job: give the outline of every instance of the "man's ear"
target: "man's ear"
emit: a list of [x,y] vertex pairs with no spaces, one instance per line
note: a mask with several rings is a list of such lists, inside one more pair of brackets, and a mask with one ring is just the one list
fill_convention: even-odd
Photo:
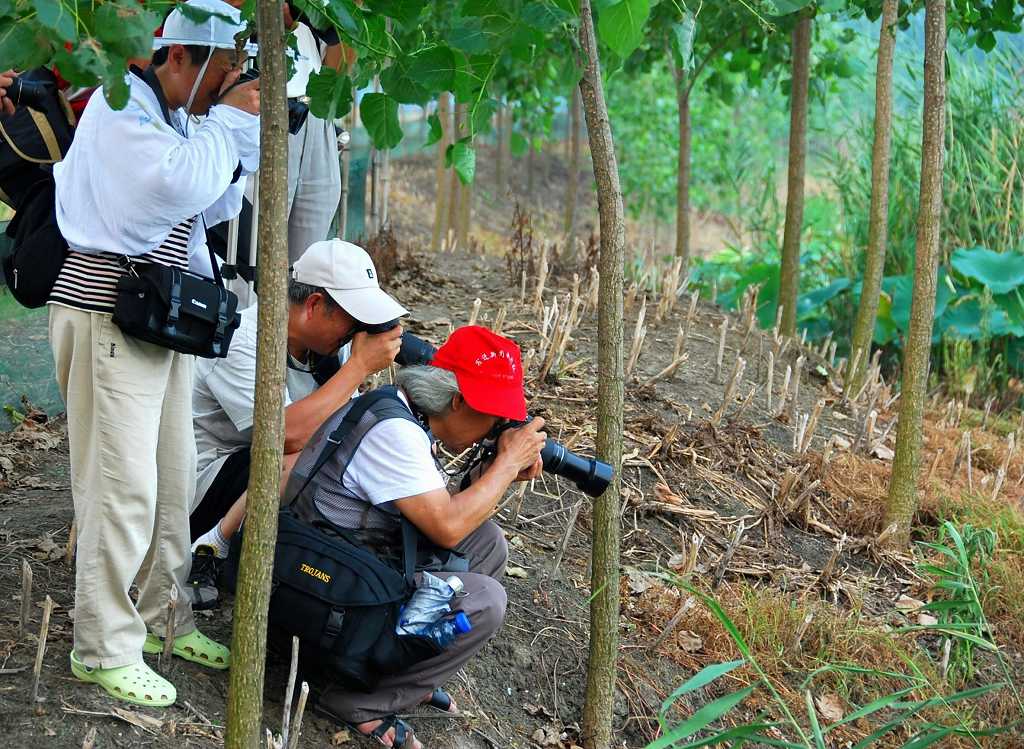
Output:
[[172,70],[179,71],[184,68],[191,59],[187,51],[183,45],[174,44],[170,46],[168,50],[168,63],[170,63]]
[[451,409],[453,412],[458,411],[465,405],[465,401],[463,396],[458,392],[453,395],[451,405]]

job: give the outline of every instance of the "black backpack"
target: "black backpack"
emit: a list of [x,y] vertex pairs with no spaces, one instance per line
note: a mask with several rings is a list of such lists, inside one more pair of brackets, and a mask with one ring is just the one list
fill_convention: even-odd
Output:
[[68,245],[58,227],[55,211],[55,185],[52,173],[40,171],[36,182],[22,190],[20,207],[6,229],[7,236],[13,240],[11,253],[2,259],[2,268],[5,281],[11,293],[18,302],[28,308],[40,307],[46,304],[68,253]]
[[[431,639],[410,635],[398,635],[395,630],[401,609],[413,593],[419,533],[406,519],[401,519],[402,544],[400,564],[386,561],[363,545],[355,532],[332,525],[314,505],[318,474],[328,461],[341,460],[341,475],[366,432],[375,424],[390,418],[405,418],[418,424],[398,398],[395,387],[383,387],[356,398],[327,420],[305,449],[311,451],[322,445],[314,462],[312,451],[306,454],[307,475],[302,474],[303,457],[299,458],[287,491],[299,485],[289,505],[280,510],[269,613],[270,636],[280,644],[299,636],[304,669],[351,690],[372,691],[384,676],[402,672],[414,664],[442,652]],[[236,590],[242,532],[234,536],[224,576],[228,589]]]

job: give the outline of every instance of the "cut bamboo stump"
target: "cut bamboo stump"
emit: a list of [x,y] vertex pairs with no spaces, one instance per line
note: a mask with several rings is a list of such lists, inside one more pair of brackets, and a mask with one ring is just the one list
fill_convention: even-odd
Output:
[[557,550],[552,564],[551,573],[551,577],[557,577],[561,563],[570,541],[583,502],[581,500],[576,502],[570,513],[562,540]]
[[715,378],[716,382],[722,382],[722,370],[726,340],[729,323],[729,319],[727,315],[722,321],[720,331],[716,362]]
[[37,649],[33,673],[33,683],[31,697],[31,703],[34,707],[39,701],[38,690],[42,666],[46,648],[50,619],[53,607],[53,601],[48,594],[45,599],[43,610],[42,619],[39,632]]
[[74,558],[77,540],[77,525],[75,520],[72,520],[69,530],[69,535],[65,555],[65,563],[70,567]]
[[725,550],[718,563],[712,585],[712,590],[715,590],[721,583],[727,570],[728,566],[739,547],[744,533],[746,529],[744,520],[740,519],[735,535],[729,545]]
[[298,637],[293,636],[292,643],[291,657],[289,675],[286,687],[283,709],[281,737],[281,744],[287,744],[289,737],[289,732],[295,684],[297,676],[298,661],[300,644]]
[[287,745],[288,749],[296,749],[298,745],[298,741],[300,736],[304,714],[309,692],[309,687],[307,682],[303,681],[301,685],[299,697],[295,712],[291,734]]
[[19,627],[19,638],[25,635],[30,617],[32,601],[33,572],[27,560],[23,559],[22,564],[22,581],[21,604]]
[[168,599],[163,648],[158,661],[158,668],[163,673],[169,673],[171,668],[173,655],[173,649],[175,637],[175,628],[176,610],[179,596],[179,592],[176,585],[172,585]]
[[737,385],[742,378],[746,363],[742,357],[737,357],[729,380],[724,391],[722,403],[719,408],[714,414],[711,421],[712,427],[717,427],[724,416],[734,396]]
[[482,300],[478,297],[473,301],[468,323],[470,327],[476,325],[482,303]]

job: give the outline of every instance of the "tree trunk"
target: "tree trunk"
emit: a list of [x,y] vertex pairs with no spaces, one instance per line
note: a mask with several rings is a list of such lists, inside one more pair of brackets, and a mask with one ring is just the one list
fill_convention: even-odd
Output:
[[876,73],[876,104],[872,158],[872,191],[869,220],[869,233],[861,295],[851,338],[850,371],[846,379],[846,393],[849,398],[857,393],[862,385],[868,366],[876,321],[887,247],[888,208],[891,140],[893,62],[897,28],[898,0],[883,0]]
[[448,216],[448,194],[446,174],[444,165],[446,148],[451,141],[451,128],[450,119],[449,96],[448,92],[442,92],[438,98],[437,115],[442,127],[442,136],[439,142],[435,175],[436,184],[435,212],[431,246],[434,252],[441,250],[446,232],[445,222]]
[[[350,143],[344,147],[341,156],[341,188],[339,204],[338,231],[338,237],[344,239],[347,232],[349,186],[351,155]],[[351,137],[351,129],[349,132]]]
[[[458,232],[460,212],[459,207],[462,195],[460,182],[454,168],[452,167],[450,177],[449,204],[449,211],[446,242],[447,249],[451,250],[456,241]],[[455,103],[452,114],[451,142],[453,143],[460,139],[466,104]]]
[[458,238],[458,244],[464,251],[468,251],[469,247],[469,234],[471,222],[474,190],[474,183],[460,185],[460,191],[461,195],[459,209]]
[[778,304],[783,305],[781,331],[784,335],[793,336],[796,331],[796,305],[799,292],[799,259],[804,207],[804,190],[806,151],[806,139],[810,44],[811,40],[811,17],[804,11],[794,27],[792,38],[792,79],[786,214],[780,273],[780,287]]
[[387,225],[389,216],[388,208],[390,185],[390,150],[386,150],[381,155],[380,198],[380,224],[378,230]]
[[884,524],[886,528],[895,525],[896,531],[891,542],[904,546],[909,542],[910,524],[917,507],[916,486],[919,470],[923,409],[927,385],[935,306],[942,210],[942,183],[945,116],[945,87],[946,8],[944,0],[926,0],[924,93],[919,211],[917,225],[914,280],[910,322],[902,366],[902,381],[895,452]]
[[499,105],[495,116],[496,120],[496,174],[495,178],[496,186],[496,196],[500,200],[504,191],[504,148],[503,144],[504,128],[503,106]]
[[677,185],[676,228],[675,255],[682,259],[682,278],[686,275],[690,260],[690,238],[691,232],[690,209],[691,135],[691,126],[688,78],[682,70],[673,65],[673,69],[677,91],[679,140]]
[[285,33],[280,3],[269,0],[259,0],[257,13],[260,42],[259,61],[261,76],[261,153],[259,214],[260,256],[260,299],[258,315],[259,337],[257,352],[252,461],[248,490],[248,504],[233,620],[232,655],[227,712],[225,746],[229,749],[251,749],[262,741],[262,714],[268,606],[277,529],[281,469],[284,441],[283,395],[285,391],[287,323],[286,283],[288,262],[287,229],[288,120],[286,92]]
[[579,85],[585,117],[597,190],[600,233],[598,325],[598,389],[596,446],[598,455],[616,469],[613,482],[593,504],[589,661],[582,725],[582,737],[584,749],[606,749],[611,746],[619,624],[619,506],[620,502],[624,395],[623,353],[624,212],[616,158],[603,88],[590,0],[580,0],[580,44],[587,65]]
[[535,156],[535,152],[532,141],[532,136],[528,136],[527,165],[527,182],[526,201],[528,205],[532,205],[535,192],[536,182],[535,171],[536,173]]
[[581,103],[578,91],[574,90],[571,98],[569,124],[569,161],[566,194],[564,224],[564,232],[566,239],[565,253],[572,254],[575,237],[578,186],[579,180]]

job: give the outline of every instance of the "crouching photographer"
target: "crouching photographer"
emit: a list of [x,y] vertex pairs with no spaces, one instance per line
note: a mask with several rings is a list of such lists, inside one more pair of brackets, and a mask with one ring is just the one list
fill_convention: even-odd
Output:
[[308,443],[292,471],[280,520],[269,623],[281,634],[301,637],[305,676],[315,685],[316,710],[390,746],[411,749],[422,746],[398,715],[422,703],[454,712],[454,703],[440,687],[501,627],[507,598],[501,582],[509,552],[502,531],[490,517],[511,483],[539,476],[545,437],[542,418],[502,432],[493,459],[466,488],[451,495],[434,451],[436,441],[456,454],[480,442],[505,420],[526,418],[520,350],[515,343],[484,328],[471,325],[455,331],[427,365],[405,367],[397,374],[397,387],[383,387],[357,398],[329,418]]

